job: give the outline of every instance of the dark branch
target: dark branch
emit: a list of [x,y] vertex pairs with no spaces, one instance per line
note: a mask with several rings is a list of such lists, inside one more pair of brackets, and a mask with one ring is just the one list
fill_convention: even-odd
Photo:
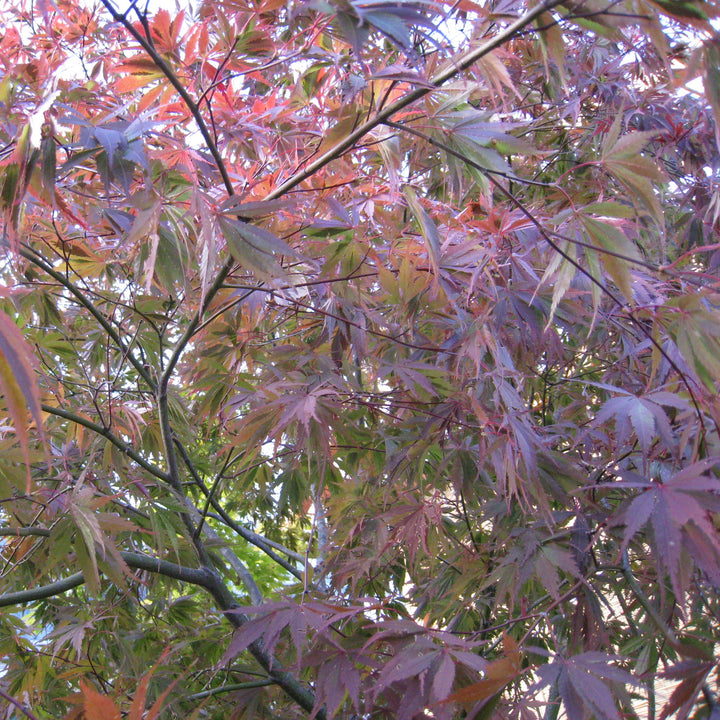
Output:
[[0,596],[0,607],[5,607],[15,605],[21,605],[61,594],[84,584],[85,580],[82,572],[78,572],[62,580],[35,588],[6,594]]
[[[233,520],[212,493],[204,484],[182,443],[176,442],[177,448],[195,483],[205,496],[224,523],[238,535],[261,550],[282,567],[298,579],[303,580],[303,574],[290,563],[277,555],[264,537],[244,527]],[[290,551],[285,551],[289,557],[298,556]],[[277,548],[282,553],[284,549]]]
[[136,358],[132,351],[124,342],[116,330],[90,299],[68,278],[61,273],[56,271],[48,262],[33,249],[26,246],[19,249],[19,254],[44,272],[69,291],[81,305],[85,307],[97,321],[120,351],[130,362],[149,387],[154,388],[156,384],[141,361]]
[[105,438],[114,445],[135,462],[148,472],[157,478],[168,483],[170,479],[169,475],[153,464],[143,458],[131,447],[118,438],[108,429],[99,424],[95,423],[76,414],[53,406],[42,404],[41,409],[49,414],[71,421],[88,429]]

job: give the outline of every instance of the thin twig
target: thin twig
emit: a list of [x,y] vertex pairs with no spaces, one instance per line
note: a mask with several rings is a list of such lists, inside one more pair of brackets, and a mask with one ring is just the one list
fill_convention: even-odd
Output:
[[261,680],[230,684],[185,696],[183,700],[197,700],[216,695],[241,690],[258,688],[276,684],[275,679],[269,678],[265,680]]
[[0,689],[0,696],[13,705],[21,712],[27,717],[31,720],[39,720],[36,716],[20,702]]
[[[178,442],[177,447],[179,452],[195,483],[210,501],[213,507],[224,523],[238,535],[260,549],[278,564],[298,579],[303,580],[302,572],[276,554],[267,543],[264,537],[244,527],[233,520],[207,488],[197,472],[183,445]],[[299,558],[301,562],[304,557],[283,548],[279,550],[290,557]]]
[[122,353],[130,362],[150,388],[154,388],[155,383],[145,367],[135,356],[130,348],[122,341],[121,337],[91,300],[71,281],[61,273],[56,271],[47,261],[32,248],[26,246],[20,248],[18,252],[21,256],[41,269],[69,291],[81,305],[85,307],[93,316]]

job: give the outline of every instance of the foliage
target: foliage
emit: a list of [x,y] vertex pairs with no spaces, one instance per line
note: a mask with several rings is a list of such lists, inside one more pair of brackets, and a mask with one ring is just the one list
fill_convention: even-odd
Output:
[[0,606],[0,707],[5,718],[437,718],[531,718],[717,717],[720,565],[720,174],[720,38],[713,29],[716,3],[697,0],[204,0],[178,11],[124,4],[21,0],[3,4],[0,46],[0,203],[3,212],[0,305]]

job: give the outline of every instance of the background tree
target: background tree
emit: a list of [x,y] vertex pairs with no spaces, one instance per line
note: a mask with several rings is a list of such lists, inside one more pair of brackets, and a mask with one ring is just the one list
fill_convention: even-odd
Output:
[[[214,0],[170,11],[129,3],[4,2],[0,46],[0,201],[3,213],[0,309],[0,534],[1,538],[0,707],[6,718],[393,718],[587,718],[717,716],[720,565],[720,400],[719,187],[720,42],[711,25],[717,5],[693,0],[468,0],[346,1]],[[675,681],[673,694],[658,703],[654,687],[661,678]]]

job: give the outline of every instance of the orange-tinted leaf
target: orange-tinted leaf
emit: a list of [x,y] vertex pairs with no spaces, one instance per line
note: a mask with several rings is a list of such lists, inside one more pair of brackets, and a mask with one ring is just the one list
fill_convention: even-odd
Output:
[[[156,81],[160,77],[149,74],[143,73],[141,74],[130,74],[120,77],[114,81],[113,86],[118,93],[129,93],[140,89]],[[159,86],[150,90],[148,94],[164,90],[163,86]]]
[[514,639],[504,632],[503,637],[503,656],[489,663],[485,670],[485,677],[481,680],[458,691],[448,696],[444,702],[453,702],[463,704],[474,704],[492,697],[522,672],[522,659],[519,647]]
[[85,715],[87,720],[121,720],[121,714],[119,709],[112,699],[106,695],[99,693],[93,686],[83,679],[79,680],[83,698],[83,704]]
[[[150,679],[158,667],[169,654],[167,648],[162,654],[158,660],[148,672],[144,674],[139,684],[128,713],[127,720],[143,720],[148,686]],[[153,720],[154,716],[151,717],[152,709],[144,720]],[[172,688],[175,683],[172,683],[165,693],[159,697],[164,698],[167,692]],[[154,709],[157,704],[157,700],[153,707]]]
[[113,69],[121,73],[126,73],[140,75],[140,74],[152,76],[158,78],[162,77],[162,73],[152,59],[143,55],[139,55],[134,57],[126,59],[116,64]]

